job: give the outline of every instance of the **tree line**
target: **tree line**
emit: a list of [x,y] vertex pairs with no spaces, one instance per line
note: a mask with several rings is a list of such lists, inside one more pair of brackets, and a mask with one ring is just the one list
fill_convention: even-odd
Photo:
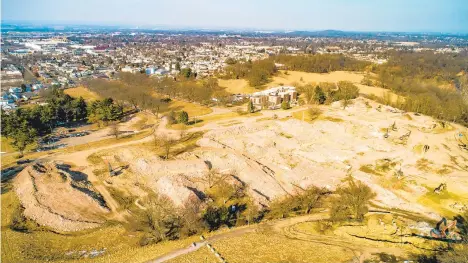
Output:
[[[405,97],[405,99],[396,102],[389,100],[375,98],[384,103],[403,110],[421,113],[443,120],[461,123],[468,126],[468,81],[467,73],[468,69],[468,55],[463,53],[457,54],[437,54],[428,50],[427,52],[391,52],[387,63],[375,67],[371,70],[377,74],[373,77],[368,76],[366,79],[367,84],[376,85],[390,90]],[[442,85],[447,87],[441,89]]]
[[314,55],[304,55],[298,56],[284,55],[280,55],[270,58],[276,62],[284,65],[285,69],[290,70],[309,72],[316,73],[326,73],[334,71],[363,71],[371,64],[368,62],[360,61],[356,59],[339,54],[318,54]]
[[1,135],[7,138],[11,139],[12,146],[19,151],[22,155],[27,146],[35,142],[38,136],[44,136],[52,133],[54,128],[76,122],[84,121],[105,123],[112,121],[119,120],[123,114],[123,108],[113,103],[113,99],[107,99],[89,104],[81,97],[76,99],[66,94],[61,89],[53,88],[41,94],[46,99],[44,104],[26,108],[19,108],[14,111],[5,112],[2,108],[1,113],[1,121],[2,126]]
[[236,63],[230,62],[231,64],[225,68],[225,72],[223,77],[233,79],[240,79],[242,78],[247,80],[251,86],[256,87],[261,86],[270,82],[271,78],[277,71],[274,61],[270,59],[264,59],[266,60],[250,61],[237,61]]
[[161,78],[163,79],[152,78],[140,73],[119,73],[119,79],[115,81],[101,80],[91,80],[86,85],[89,89],[104,97],[110,97],[122,105],[127,105],[132,107],[136,110],[147,110],[157,115],[161,112],[167,110],[170,106],[171,99],[178,99],[190,102],[195,102],[204,105],[211,105],[215,103],[224,104],[231,102],[231,95],[218,85],[218,80],[211,78],[198,81],[192,78],[188,79],[183,78],[178,80],[171,78]]
[[323,82],[316,84],[311,83],[301,86],[297,87],[298,92],[302,95],[301,97],[304,103],[309,104],[329,104],[336,101],[341,101],[343,108],[346,108],[351,102],[350,100],[359,97],[359,88],[351,82],[347,81],[340,81],[337,83]]

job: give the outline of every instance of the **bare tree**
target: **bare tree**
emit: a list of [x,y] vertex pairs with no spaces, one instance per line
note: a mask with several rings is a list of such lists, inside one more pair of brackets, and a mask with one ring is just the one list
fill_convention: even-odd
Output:
[[173,139],[166,135],[159,135],[155,134],[154,137],[154,146],[157,148],[162,148],[164,152],[164,158],[167,160],[169,157],[170,151],[173,146],[177,143],[177,140]]
[[120,132],[120,128],[118,124],[118,122],[112,122],[110,126],[110,135],[114,136],[117,139],[119,139]]

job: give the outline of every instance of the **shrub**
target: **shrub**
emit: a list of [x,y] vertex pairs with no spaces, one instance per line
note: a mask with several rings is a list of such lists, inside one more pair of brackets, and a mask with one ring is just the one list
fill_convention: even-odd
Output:
[[250,113],[254,113],[255,111],[255,109],[252,101],[250,99],[247,106],[247,111]]
[[179,111],[177,118],[177,122],[180,123],[187,124],[189,119],[188,113],[185,111],[181,111],[180,113]]
[[281,109],[286,110],[290,109],[290,105],[289,102],[285,101],[284,100],[281,104]]
[[307,111],[307,113],[310,119],[313,120],[317,119],[321,114],[322,112],[319,108],[315,107],[310,107]]
[[38,228],[38,225],[33,221],[28,219],[23,215],[24,209],[23,207],[19,207],[19,208],[15,210],[12,214],[11,224],[10,225],[10,229],[15,230],[13,231],[24,232],[29,233]]

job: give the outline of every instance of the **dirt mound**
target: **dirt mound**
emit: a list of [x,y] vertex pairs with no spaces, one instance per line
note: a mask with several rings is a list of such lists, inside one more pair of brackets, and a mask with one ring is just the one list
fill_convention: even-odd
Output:
[[70,170],[69,166],[52,162],[44,164],[34,164],[27,167],[15,178],[14,185],[17,194],[24,209],[24,215],[29,218],[35,220],[38,224],[50,227],[60,231],[74,231],[96,227],[105,222],[105,216],[109,211],[102,196],[96,191],[91,183],[87,179],[87,175],[82,173]]
[[[458,211],[446,204],[452,204],[468,190],[468,154],[460,147],[461,134],[467,134],[465,128],[455,124],[441,123],[428,116],[405,112],[359,97],[349,106],[344,109],[339,102],[328,106],[320,106],[322,113],[314,122],[303,122],[292,117],[272,118],[247,118],[232,126],[219,125],[206,132],[197,143],[200,147],[177,156],[172,160],[162,160],[149,149],[137,146],[113,150],[109,155],[129,166],[128,173],[110,179],[114,185],[125,186],[124,180],[134,180],[136,186],[169,196],[177,206],[182,205],[192,196],[202,196],[206,186],[202,183],[210,169],[227,174],[246,185],[256,202],[267,205],[273,199],[289,194],[293,194],[311,185],[335,189],[349,173],[369,185],[377,194],[376,202],[383,206],[408,210],[423,213],[432,217],[438,217],[432,212],[443,213],[447,210]],[[442,182],[446,182],[451,194],[443,205],[433,201],[439,199],[429,193]],[[140,191],[132,191],[137,196]]]

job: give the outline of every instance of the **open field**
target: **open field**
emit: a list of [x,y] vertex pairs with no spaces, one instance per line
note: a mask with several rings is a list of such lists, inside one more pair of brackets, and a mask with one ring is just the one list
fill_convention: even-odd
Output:
[[225,87],[227,92],[234,94],[249,94],[257,91],[259,90],[255,88],[250,86],[247,80],[243,79],[227,79],[229,80],[222,79],[218,79],[219,86],[221,87]]
[[[365,260],[373,260],[369,262],[380,262],[386,258],[392,258],[399,261],[383,261],[384,262],[401,262],[405,260],[415,260],[414,255],[427,253],[438,246],[444,246],[443,242],[427,240],[419,237],[408,235],[408,233],[419,234],[422,229],[411,219],[394,214],[369,214],[363,224],[332,224],[326,220],[326,216],[321,214],[312,214],[304,216],[254,225],[249,227],[252,231],[241,232],[237,230],[219,233],[215,232],[207,241],[227,262],[312,262],[320,263],[333,262],[365,262]],[[173,263],[196,262],[212,262],[213,253],[204,247],[194,252],[179,256],[167,262]],[[395,236],[394,234],[396,227],[400,228],[405,237]],[[322,231],[324,225],[329,225]]]
[[163,109],[162,109],[161,113],[164,114],[169,112],[170,111],[185,111],[188,113],[189,117],[206,115],[212,112],[210,108],[199,104],[187,102],[179,100],[172,100],[169,104],[167,108]]
[[388,90],[383,88],[372,86],[362,85],[361,82],[364,77],[365,73],[359,72],[337,71],[329,73],[311,73],[295,71],[285,71],[280,71],[267,86],[288,85],[303,85],[311,83],[317,84],[321,82],[330,82],[335,83],[341,81],[349,81],[358,86],[361,94],[370,95],[374,95],[379,97],[383,97],[388,94],[392,101],[396,101],[399,96]]
[[288,71],[280,70],[277,76],[274,76],[272,81],[269,85],[273,86],[282,84],[285,85],[290,85],[294,83],[297,83],[301,85],[309,83],[329,82],[348,81],[355,83],[360,83],[364,77],[364,73],[356,72],[340,71],[336,71],[329,73],[312,73],[296,71]]
[[[371,95],[382,97],[388,96],[392,101],[396,101],[398,97],[403,98],[386,89],[378,87],[364,85],[360,83],[366,74],[362,72],[336,71],[329,73],[312,73],[296,71],[287,71],[281,70],[272,79],[268,84],[264,85],[265,88],[282,85],[304,85],[312,83],[317,84],[321,82],[330,82],[335,83],[341,81],[350,81],[360,88],[360,94]],[[260,90],[250,86],[246,80],[242,79],[231,79],[227,80],[219,79],[218,82],[221,87],[226,87],[226,91],[235,94],[241,93],[242,94],[249,94]]]
[[69,95],[72,97],[76,98],[83,97],[84,100],[88,101],[92,101],[101,99],[101,97],[97,94],[82,86],[78,86],[78,87],[66,89],[65,88],[64,93]]

